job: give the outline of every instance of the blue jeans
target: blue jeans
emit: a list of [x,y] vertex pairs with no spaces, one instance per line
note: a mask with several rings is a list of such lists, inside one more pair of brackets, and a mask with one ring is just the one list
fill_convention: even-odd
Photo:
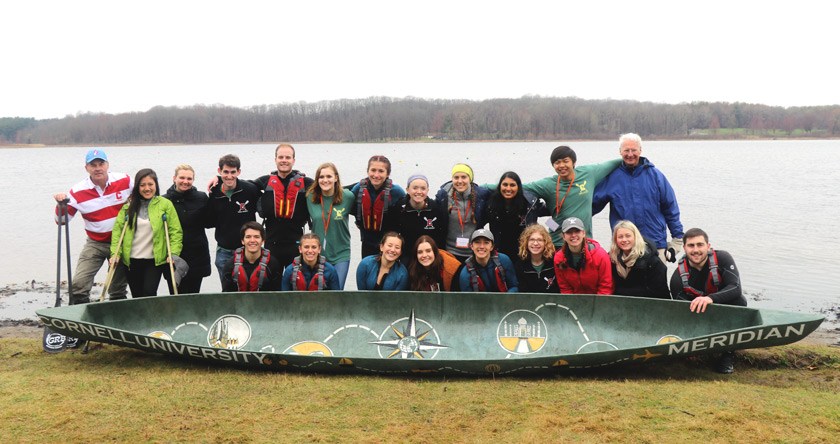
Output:
[[340,286],[339,290],[344,290],[346,279],[349,271],[349,267],[350,261],[345,261],[333,264],[334,268],[335,268]]
[[223,271],[225,266],[228,261],[232,260],[234,252],[233,250],[228,250],[217,246],[215,259],[214,264],[216,266],[219,276],[222,287],[224,288],[224,282]]

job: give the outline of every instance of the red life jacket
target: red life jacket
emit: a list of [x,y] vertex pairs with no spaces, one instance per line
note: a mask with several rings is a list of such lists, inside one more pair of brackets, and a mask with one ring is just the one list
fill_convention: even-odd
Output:
[[[486,285],[476,271],[474,259],[474,255],[465,260],[465,265],[468,271],[473,291],[477,291],[486,292]],[[498,289],[498,291],[504,293],[508,291],[508,289],[505,278],[505,271],[499,259],[498,252],[494,250],[492,254],[491,259],[495,266],[494,273]]]
[[267,184],[267,188],[272,190],[274,195],[274,217],[280,219],[290,219],[293,217],[297,198],[300,191],[305,189],[304,176],[302,173],[296,172],[290,177],[288,187],[284,186],[279,176],[272,174]]
[[249,277],[246,273],[242,265],[244,260],[244,248],[240,247],[234,251],[233,259],[234,263],[232,274],[232,278],[237,284],[237,291],[259,291],[268,272],[268,263],[270,259],[270,251],[264,248],[261,249],[261,257],[257,266]]
[[695,289],[689,285],[689,267],[685,256],[678,262],[678,268],[684,291],[696,297],[701,296],[717,292],[721,281],[721,276],[719,271],[717,258],[715,250],[710,248],[708,253],[709,267],[709,275],[706,282],[705,288],[705,292]]
[[321,255],[319,257],[317,271],[307,286],[302,270],[301,269],[302,263],[300,255],[293,260],[293,266],[292,273],[290,277],[291,281],[291,285],[299,291],[317,291],[324,290],[325,286],[324,274],[325,266],[325,257]]
[[381,231],[384,217],[391,202],[392,179],[385,179],[382,189],[372,202],[370,190],[368,189],[369,179],[365,178],[359,181],[359,188],[357,198],[357,221],[361,221],[361,228],[370,231]]

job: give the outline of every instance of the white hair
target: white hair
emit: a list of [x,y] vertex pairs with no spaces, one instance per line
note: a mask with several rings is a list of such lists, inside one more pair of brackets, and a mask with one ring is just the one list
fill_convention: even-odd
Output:
[[620,145],[624,143],[626,141],[633,141],[637,143],[641,146],[642,141],[640,136],[638,134],[632,133],[627,133],[620,136],[619,141]]

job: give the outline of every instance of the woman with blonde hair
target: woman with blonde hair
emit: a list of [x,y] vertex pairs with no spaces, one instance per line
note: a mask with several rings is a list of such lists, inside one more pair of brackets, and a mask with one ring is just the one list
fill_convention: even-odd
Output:
[[546,228],[538,224],[533,224],[526,227],[519,237],[519,246],[518,255],[521,260],[515,264],[516,271],[519,281],[521,292],[545,293],[559,293],[552,261],[555,253],[555,249],[550,236]]
[[650,240],[643,238],[637,227],[632,222],[624,220],[618,222],[614,227],[609,255],[611,263],[614,286],[614,294],[619,295],[648,297],[653,298],[671,298],[667,283],[667,269],[665,265],[659,258],[656,246]]
[[[197,190],[194,185],[195,171],[190,165],[181,164],[176,166],[173,178],[173,184],[163,196],[171,201],[177,213],[183,233],[183,247],[180,256],[189,266],[186,274],[177,286],[178,294],[199,293],[203,278],[211,275],[211,266],[208,239],[204,227],[208,197],[206,193]],[[168,273],[163,273],[164,278],[169,282],[171,278]],[[170,281],[170,294],[175,293]]]

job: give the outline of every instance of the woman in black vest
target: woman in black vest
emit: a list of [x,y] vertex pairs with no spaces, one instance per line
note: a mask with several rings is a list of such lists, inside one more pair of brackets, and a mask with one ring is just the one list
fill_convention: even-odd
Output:
[[638,229],[632,222],[624,220],[617,223],[613,231],[612,242],[609,253],[612,266],[612,276],[614,284],[614,294],[620,295],[670,299],[670,294],[667,283],[667,267],[659,258],[657,248],[650,240],[644,239]]
[[496,188],[489,200],[487,207],[487,219],[491,231],[498,241],[496,245],[498,251],[507,255],[515,261],[519,252],[519,238],[526,226],[537,223],[538,216],[549,215],[544,204],[539,198],[523,189],[521,180],[518,174],[509,170],[502,175]]
[[[178,286],[178,294],[199,293],[203,278],[211,275],[210,258],[208,240],[204,226],[206,206],[208,199],[207,194],[198,190],[193,186],[195,175],[194,169],[189,165],[183,164],[177,166],[173,178],[173,183],[164,196],[172,202],[178,214],[183,233],[183,246],[180,257],[189,265],[188,271]],[[171,279],[168,273],[163,273],[167,281]],[[170,294],[172,294],[172,288],[170,283]]]

